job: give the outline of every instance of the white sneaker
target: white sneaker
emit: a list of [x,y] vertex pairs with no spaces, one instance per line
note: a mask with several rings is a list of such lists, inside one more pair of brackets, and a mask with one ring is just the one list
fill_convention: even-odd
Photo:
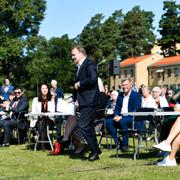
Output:
[[165,158],[160,162],[157,162],[157,166],[177,166],[176,159],[171,160],[170,161],[169,156],[168,156]]
[[169,145],[164,141],[162,141],[162,142],[156,145],[153,145],[153,147],[162,151],[172,152],[171,151],[171,145]]

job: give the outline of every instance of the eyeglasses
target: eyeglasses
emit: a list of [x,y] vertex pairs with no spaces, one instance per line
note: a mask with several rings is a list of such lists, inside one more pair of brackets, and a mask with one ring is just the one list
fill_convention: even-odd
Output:
[[20,94],[21,92],[19,90],[18,92],[14,92],[14,94]]

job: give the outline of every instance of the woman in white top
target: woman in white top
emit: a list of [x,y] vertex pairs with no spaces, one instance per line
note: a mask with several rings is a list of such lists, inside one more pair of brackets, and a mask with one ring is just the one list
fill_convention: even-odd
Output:
[[147,86],[143,86],[141,89],[142,93],[142,108],[152,108],[156,109],[157,107],[157,105],[154,98],[151,96],[149,88]]
[[160,87],[157,86],[153,88],[152,91],[152,95],[156,102],[158,108],[169,107],[169,105],[167,99],[166,100],[165,96],[161,96],[161,91]]
[[[50,112],[53,113],[55,112],[55,104],[54,100],[51,95],[47,84],[42,84],[40,88],[40,94],[39,96],[34,98],[32,102],[32,113]],[[35,127],[36,126],[38,130],[38,132],[40,136],[41,140],[45,140],[47,137],[47,125],[53,124],[53,118],[51,117],[42,117],[34,116],[31,122],[31,127]],[[42,149],[45,149],[44,144],[41,145]]]

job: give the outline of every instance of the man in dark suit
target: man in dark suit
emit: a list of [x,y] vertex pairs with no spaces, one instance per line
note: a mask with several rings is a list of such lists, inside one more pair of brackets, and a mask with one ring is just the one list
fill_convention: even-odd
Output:
[[[23,92],[22,88],[18,88],[15,88],[14,92],[15,96],[8,106],[8,104],[5,104],[3,107],[9,114],[6,118],[0,121],[0,127],[4,129],[4,139],[2,147],[11,145],[10,144],[10,138],[12,129],[16,128],[18,123],[19,130],[20,140],[22,140],[21,138],[23,138],[22,136],[24,135],[22,131],[23,130],[27,131],[25,122],[24,121],[24,114],[29,111],[28,110],[29,106],[28,99],[27,97],[23,96]],[[18,120],[19,122],[16,121]]]
[[75,82],[74,87],[76,91],[77,101],[79,105],[80,113],[80,117],[78,121],[78,125],[89,146],[91,150],[91,152],[89,155],[89,161],[93,161],[99,159],[99,155],[101,152],[98,147],[98,145],[94,128],[93,121],[93,117],[95,113],[97,105],[97,98],[99,94],[97,78],[97,74],[96,65],[90,60],[86,57],[86,54],[85,49],[79,46],[75,46],[77,47],[72,48],[71,52],[72,58],[75,64],[77,65],[76,78]]
[[[115,144],[120,147],[122,151],[127,151],[128,149],[128,133],[124,133],[123,132],[121,148],[120,146],[120,143],[118,138],[117,135],[116,129],[118,128],[122,129],[126,131],[132,124],[133,117],[131,116],[125,116],[121,115],[124,113],[137,111],[136,110],[141,107],[141,95],[136,92],[132,90],[131,81],[130,79],[126,78],[122,80],[122,86],[123,92],[120,92],[117,99],[114,114],[114,118],[107,119],[106,123],[106,127],[108,131],[111,135],[114,140]],[[137,128],[141,129],[142,124],[138,123],[136,125]]]

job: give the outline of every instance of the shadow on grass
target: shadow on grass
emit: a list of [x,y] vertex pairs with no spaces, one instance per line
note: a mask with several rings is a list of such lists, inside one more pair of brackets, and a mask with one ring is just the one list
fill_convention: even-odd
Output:
[[[118,154],[114,154],[109,157],[114,158],[116,157],[117,158],[125,158],[123,159],[128,158],[128,159],[131,158],[132,160],[134,155],[132,151],[128,151],[130,152],[119,152]],[[146,152],[142,152],[139,154],[139,158],[136,159],[146,159],[153,158],[157,157],[157,153],[154,151],[149,151],[151,152],[148,152],[144,153]]]

